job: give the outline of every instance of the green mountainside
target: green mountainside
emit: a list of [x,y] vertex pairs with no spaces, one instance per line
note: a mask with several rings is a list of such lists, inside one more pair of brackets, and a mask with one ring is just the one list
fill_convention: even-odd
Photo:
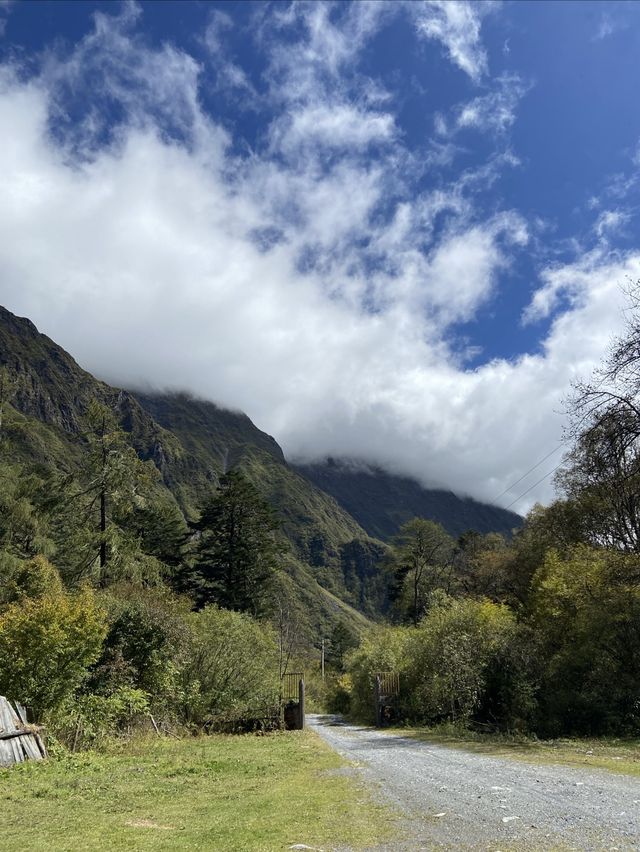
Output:
[[282,597],[292,602],[307,635],[322,635],[342,620],[358,630],[368,622],[362,613],[379,614],[387,590],[377,563],[384,550],[330,497],[288,466],[275,440],[256,428],[246,415],[222,410],[214,405],[181,395],[154,396],[113,388],[82,369],[66,351],[36,329],[32,323],[0,307],[0,365],[12,379],[13,388],[3,421],[4,452],[12,461],[24,464],[27,469],[71,475],[78,473],[88,450],[84,436],[85,416],[92,399],[109,406],[116,413],[140,459],[152,461],[162,477],[154,488],[156,502],[177,505],[189,522],[197,519],[203,502],[216,488],[221,474],[232,467],[241,469],[275,508],[282,521],[283,554]]
[[141,460],[153,462],[160,475],[153,488],[155,502],[181,512],[188,522],[196,522],[205,501],[216,490],[221,476],[233,468],[244,474],[278,513],[283,550],[282,595],[292,601],[309,635],[329,629],[342,619],[357,628],[383,611],[388,597],[388,579],[381,563],[387,547],[382,542],[394,535],[405,521],[417,515],[439,521],[453,536],[471,528],[481,532],[509,532],[521,522],[517,515],[442,491],[427,491],[411,480],[375,470],[364,470],[333,462],[323,465],[289,466],[275,439],[258,429],[247,416],[183,394],[163,394],[117,389],[95,378],[53,341],[40,333],[32,323],[0,307],[0,365],[12,378],[12,391],[5,412],[2,435],[12,460],[39,470],[74,476],[82,467],[88,448],[85,436],[87,411],[93,399],[112,409]]
[[385,601],[385,582],[377,564],[384,553],[384,545],[371,538],[355,520],[331,497],[286,463],[282,451],[274,439],[258,429],[246,415],[222,409],[212,403],[181,394],[156,395],[135,391],[135,398],[153,419],[177,438],[201,475],[184,477],[184,465],[174,468],[170,462],[165,463],[164,479],[187,513],[201,503],[214,481],[231,468],[240,470],[278,512],[283,530],[298,564],[304,564],[313,577],[326,589],[369,615],[377,615]]
[[481,533],[497,532],[508,535],[522,524],[522,518],[515,513],[468,498],[462,498],[449,491],[426,489],[413,479],[388,473],[378,468],[342,463],[329,458],[326,463],[297,465],[296,470],[324,491],[332,495],[345,510],[372,536],[385,540],[393,537],[404,523],[417,516],[439,522],[454,538],[471,529]]

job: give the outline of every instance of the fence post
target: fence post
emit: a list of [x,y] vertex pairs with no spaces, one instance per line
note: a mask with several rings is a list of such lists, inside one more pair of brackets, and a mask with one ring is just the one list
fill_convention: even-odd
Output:
[[375,723],[376,727],[381,727],[381,680],[379,675],[376,675],[375,679],[374,690],[375,712]]
[[299,681],[299,705],[298,709],[299,717],[299,722],[298,729],[303,730],[305,726],[305,687],[304,680],[302,677]]

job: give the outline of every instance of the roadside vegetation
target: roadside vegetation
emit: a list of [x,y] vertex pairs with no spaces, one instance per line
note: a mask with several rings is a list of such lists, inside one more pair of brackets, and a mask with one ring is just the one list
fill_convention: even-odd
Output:
[[529,764],[559,764],[585,769],[602,769],[620,774],[640,776],[640,738],[586,737],[542,740],[521,734],[485,733],[446,724],[429,728],[411,726],[385,729],[389,734],[412,737],[423,741],[478,754],[523,761]]
[[[387,562],[393,578],[390,613],[392,625],[373,629],[343,660],[342,672],[333,683],[330,706],[364,721],[373,720],[372,682],[377,671],[399,672],[401,689],[390,713],[410,724],[431,726],[454,725],[458,730],[531,735],[543,738],[580,737],[630,737],[620,763],[635,768],[640,722],[640,282],[632,288],[628,333],[612,345],[610,357],[590,382],[577,386],[568,404],[572,422],[567,437],[569,449],[555,477],[561,496],[548,507],[535,506],[511,540],[497,534],[481,535],[471,532],[454,541],[438,524],[418,518],[406,524],[394,541]],[[558,753],[558,745],[527,747],[527,753]]]

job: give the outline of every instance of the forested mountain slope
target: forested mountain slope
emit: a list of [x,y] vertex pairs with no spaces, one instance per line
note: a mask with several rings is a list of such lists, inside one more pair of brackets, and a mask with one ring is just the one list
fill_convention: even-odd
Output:
[[312,633],[343,618],[357,626],[363,620],[349,605],[375,615],[384,601],[385,590],[378,563],[384,547],[370,539],[361,527],[330,497],[288,467],[275,440],[258,430],[245,415],[228,411],[183,395],[164,396],[138,395],[106,385],[78,366],[71,356],[28,321],[0,307],[0,365],[9,380],[1,402],[4,412],[2,428],[3,452],[7,458],[43,472],[74,475],[82,469],[88,451],[85,416],[92,399],[112,408],[141,459],[152,461],[161,475],[154,491],[156,501],[179,506],[187,520],[196,520],[204,500],[215,490],[221,474],[232,467],[241,469],[275,508],[281,518],[285,542],[283,594],[289,597]]
[[371,535],[385,541],[395,535],[404,523],[414,517],[423,517],[440,523],[454,538],[469,530],[474,530],[481,533],[498,532],[508,535],[522,524],[522,518],[515,513],[468,498],[462,498],[449,491],[423,488],[416,480],[386,472],[378,468],[352,464],[328,459],[326,463],[296,465],[296,470],[333,497]]
[[387,579],[381,563],[385,548],[380,540],[392,537],[406,520],[418,515],[438,521],[454,536],[471,528],[481,532],[510,532],[521,521],[517,515],[442,491],[427,491],[411,480],[373,469],[364,469],[334,462],[323,465],[290,466],[275,439],[258,429],[247,416],[183,394],[161,394],[113,388],[82,369],[66,351],[36,329],[32,323],[0,307],[0,368],[4,367],[12,385],[6,392],[3,437],[14,460],[71,475],[80,469],[87,452],[85,416],[92,399],[113,409],[140,459],[153,462],[160,475],[154,491],[156,501],[178,508],[189,522],[197,520],[204,501],[215,490],[223,473],[238,468],[258,489],[280,516],[288,579],[282,581],[311,622],[338,617],[344,611],[349,619],[356,618],[339,601],[373,617],[383,610],[387,595]]
[[181,394],[154,394],[135,392],[135,397],[153,419],[179,440],[196,470],[207,473],[205,477],[185,477],[183,468],[166,467],[167,483],[180,498],[186,508],[203,500],[210,480],[215,480],[230,468],[239,469],[258,489],[262,495],[276,510],[282,522],[282,528],[298,560],[306,565],[324,587],[370,615],[376,615],[385,600],[385,581],[378,564],[384,552],[382,544],[372,538],[334,499],[286,463],[282,450],[273,438],[258,429],[246,415],[222,409],[212,403]]

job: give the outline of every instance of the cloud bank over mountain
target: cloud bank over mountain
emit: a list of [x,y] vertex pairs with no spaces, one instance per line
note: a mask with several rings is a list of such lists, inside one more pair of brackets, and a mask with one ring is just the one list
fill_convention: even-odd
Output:
[[[276,437],[289,457],[315,459],[328,455],[360,458],[479,499],[493,500],[560,442],[563,424],[562,403],[574,379],[589,373],[622,323],[622,283],[640,277],[640,249],[616,246],[613,235],[629,221],[624,202],[639,173],[630,153],[627,173],[615,177],[620,193],[593,202],[591,244],[582,237],[552,252],[553,224],[494,191],[500,180],[525,168],[508,135],[535,84],[512,73],[494,75],[482,36],[484,23],[505,13],[499,6],[439,3],[257,6],[248,23],[263,60],[259,75],[249,75],[229,46],[234,19],[213,9],[197,57],[168,40],[156,44],[145,36],[145,14],[129,3],[115,14],[96,14],[93,29],[75,44],[40,55],[36,70],[8,57],[0,69],[0,124],[10,130],[0,140],[0,301],[13,311],[28,316],[94,373],[121,385],[184,389],[245,412]],[[419,146],[409,139],[399,99],[369,67],[372,46],[393,25],[413,34],[412,49],[447,67],[467,95],[432,114],[430,134]],[[538,329],[537,345],[487,357],[473,336],[474,323],[488,322],[501,295],[518,286],[522,306],[507,333]],[[520,510],[553,494],[548,477],[514,505]],[[499,501],[507,506],[533,482],[526,479]],[[213,94],[237,106],[219,113],[208,103]],[[535,258],[535,273],[515,274],[524,258]],[[560,462],[560,451],[533,477],[533,481]],[[466,132],[480,137],[470,162]]]

